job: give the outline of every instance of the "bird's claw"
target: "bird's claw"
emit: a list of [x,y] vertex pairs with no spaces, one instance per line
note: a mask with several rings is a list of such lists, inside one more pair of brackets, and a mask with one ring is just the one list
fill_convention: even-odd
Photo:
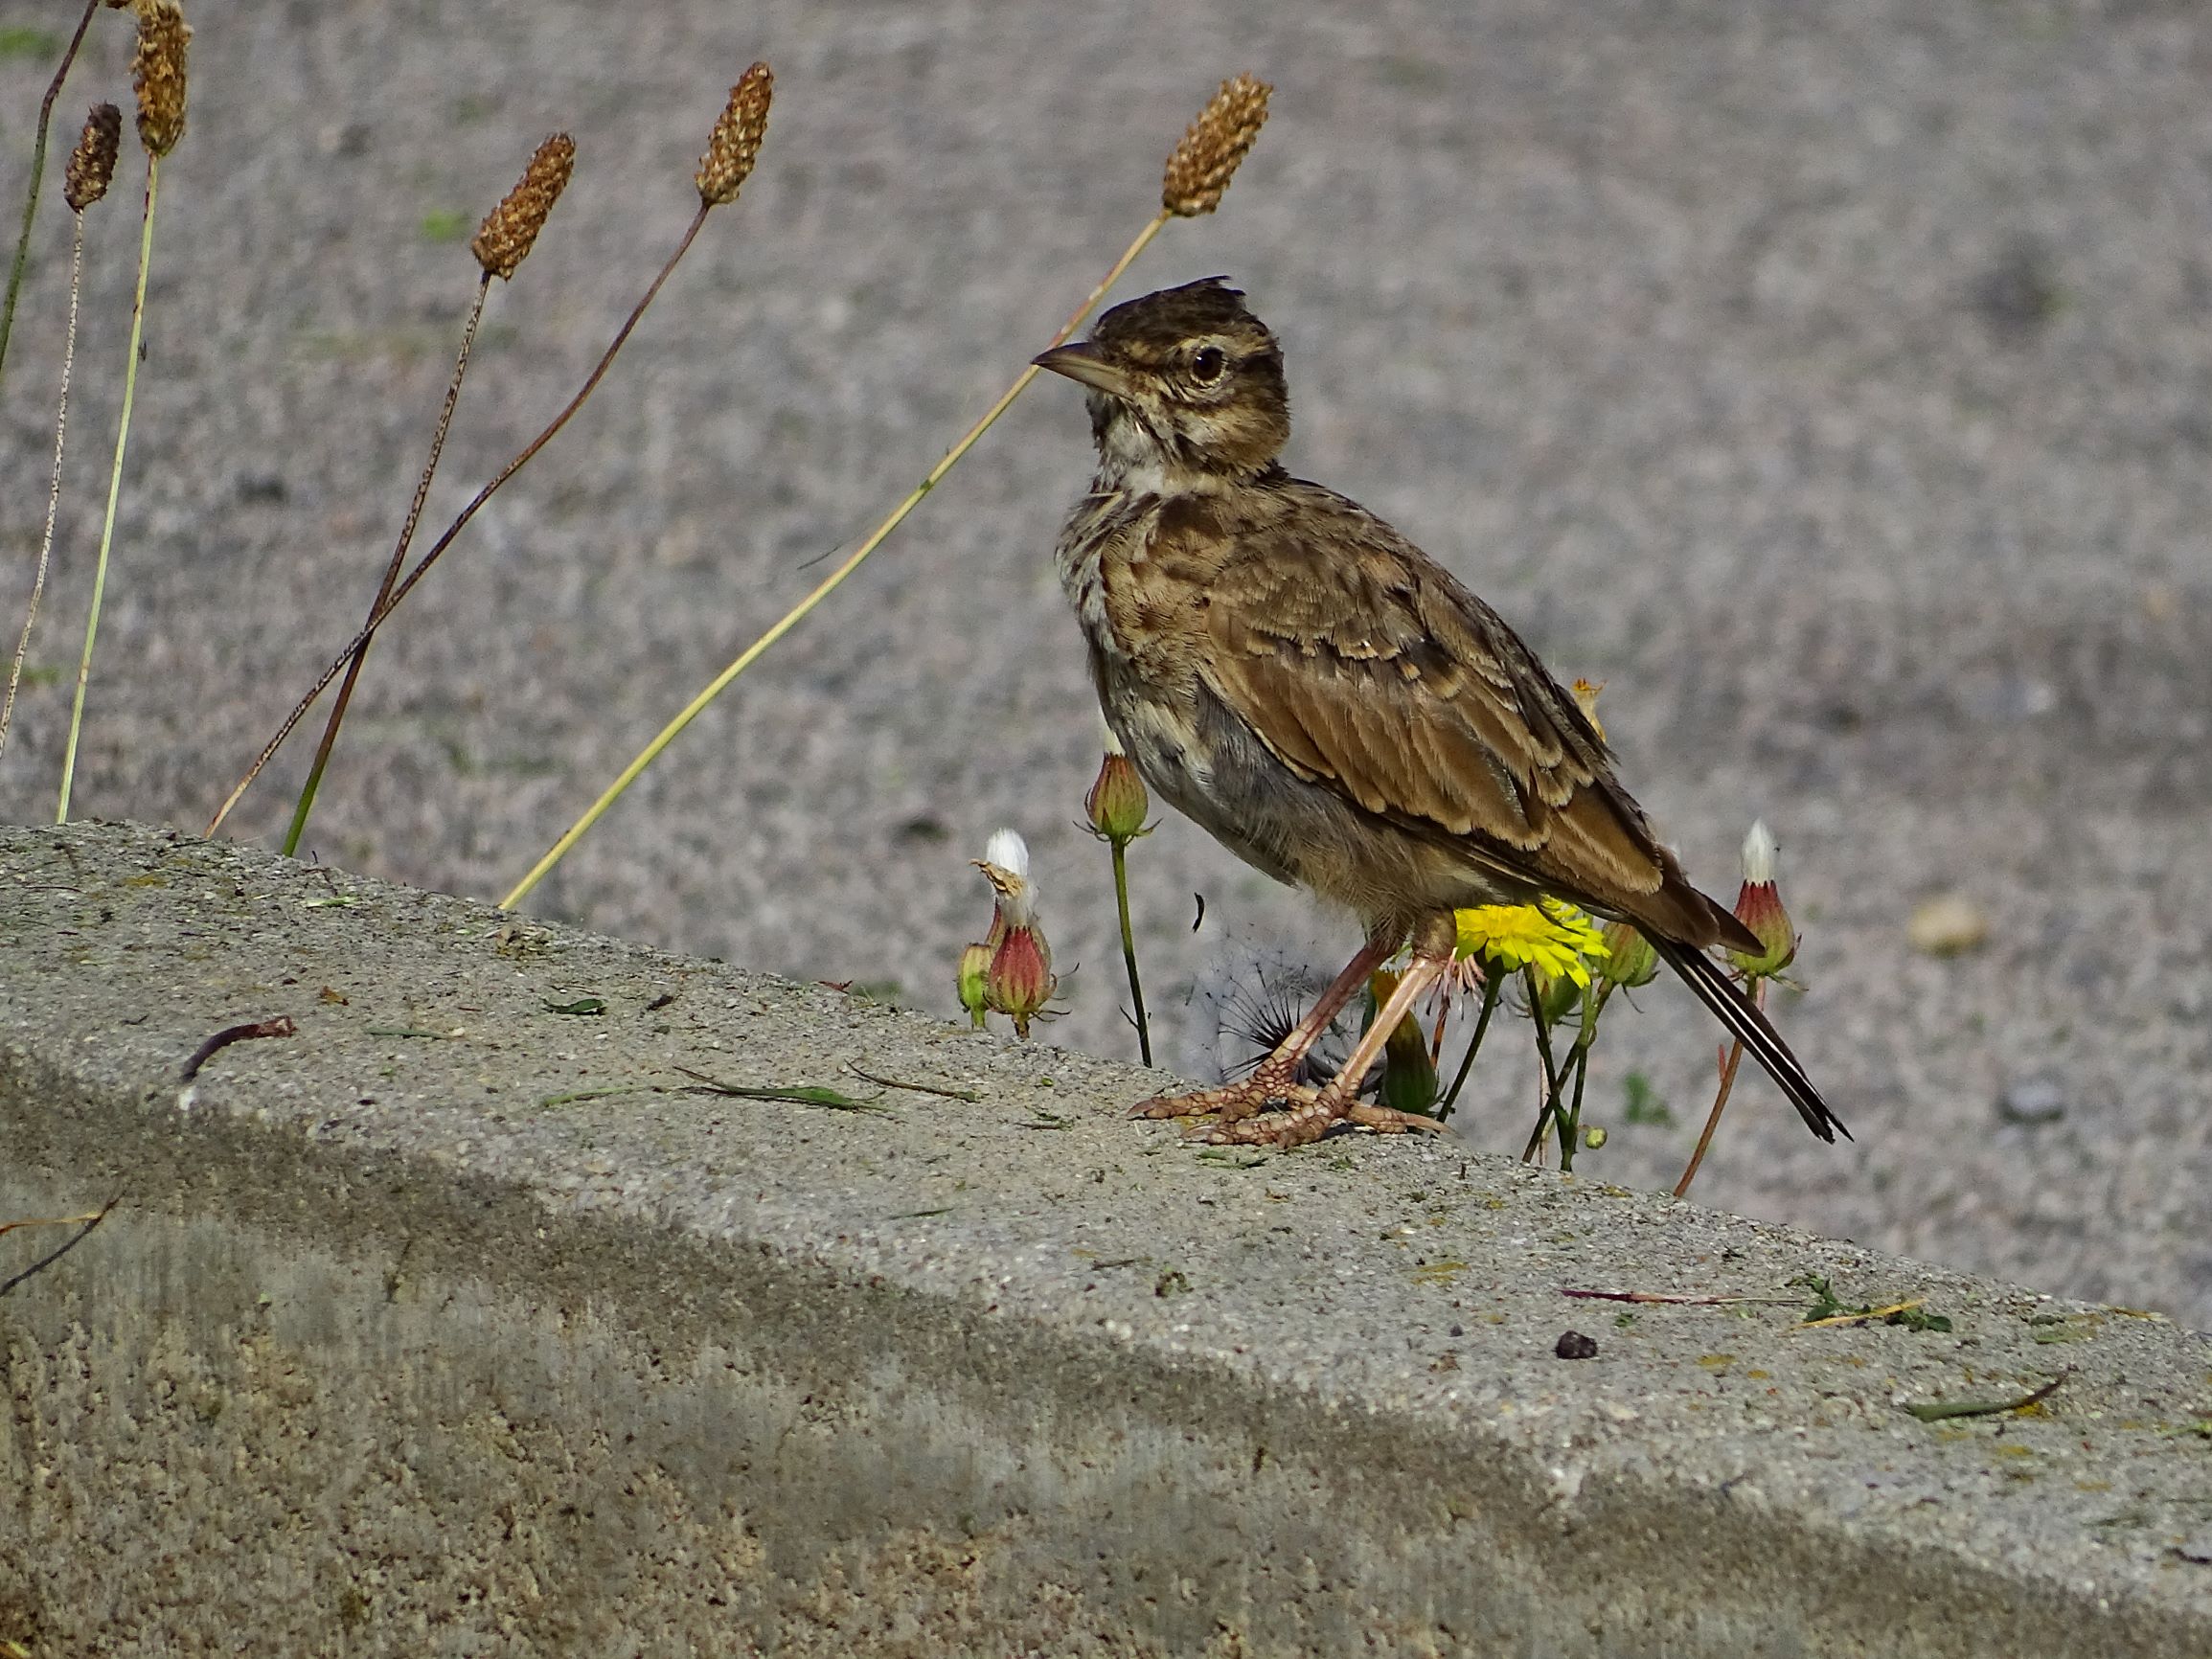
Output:
[[1290,1068],[1264,1064],[1240,1081],[1207,1089],[1155,1096],[1139,1102],[1129,1112],[1131,1118],[1155,1120],[1207,1116],[1217,1117],[1221,1124],[1232,1124],[1316,1099],[1317,1090],[1296,1082]]
[[1282,1109],[1254,1114],[1235,1122],[1222,1121],[1195,1137],[1210,1145],[1268,1146],[1285,1150],[1316,1142],[1338,1123],[1348,1123],[1383,1134],[1396,1134],[1417,1129],[1433,1133],[1445,1133],[1445,1125],[1436,1120],[1332,1095],[1329,1090],[1298,1090],[1303,1098]]

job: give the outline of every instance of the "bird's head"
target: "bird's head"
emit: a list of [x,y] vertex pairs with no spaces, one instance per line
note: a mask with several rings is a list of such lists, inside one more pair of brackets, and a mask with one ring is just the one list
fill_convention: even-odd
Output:
[[1210,278],[1131,300],[1104,313],[1087,341],[1049,350],[1035,362],[1085,385],[1104,478],[1113,487],[1152,493],[1174,493],[1253,477],[1272,466],[1289,435],[1288,402],[1281,347],[1266,327],[1244,307],[1243,294],[1220,278]]

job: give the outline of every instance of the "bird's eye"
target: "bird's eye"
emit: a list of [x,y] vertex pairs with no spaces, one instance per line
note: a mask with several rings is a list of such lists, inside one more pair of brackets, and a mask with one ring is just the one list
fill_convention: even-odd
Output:
[[1227,364],[1226,354],[1220,347],[1210,345],[1199,348],[1193,355],[1191,361],[1191,374],[1194,380],[1199,385],[1209,385],[1219,380],[1224,372]]

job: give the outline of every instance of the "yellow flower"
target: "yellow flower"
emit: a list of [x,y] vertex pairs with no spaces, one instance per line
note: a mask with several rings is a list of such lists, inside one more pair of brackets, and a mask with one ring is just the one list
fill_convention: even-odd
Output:
[[1480,955],[1512,970],[1533,965],[1545,979],[1566,978],[1584,989],[1591,984],[1587,963],[1609,954],[1597,926],[1580,908],[1547,897],[1538,904],[1479,906],[1456,911],[1455,961]]

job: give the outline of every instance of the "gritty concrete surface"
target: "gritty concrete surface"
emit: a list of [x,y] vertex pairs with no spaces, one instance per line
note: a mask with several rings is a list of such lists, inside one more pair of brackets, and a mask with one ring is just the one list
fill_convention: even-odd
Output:
[[[2071,1302],[1439,1142],[1337,1138],[1293,1154],[1217,1157],[1119,1112],[1158,1076],[357,876],[140,828],[0,832],[0,1220],[118,1205],[70,1254],[0,1294],[0,1638],[34,1654],[819,1654],[2161,1655],[2212,1651],[2212,1343],[2154,1315]],[[1855,1304],[1921,1300],[1951,1329],[1799,1328],[1811,1274]],[[832,1084],[875,1108],[861,1113],[688,1091],[681,1066],[741,1085]],[[2064,1373],[2064,1384],[2033,1411],[1922,1423],[1907,1404],[2015,1398]],[[183,1063],[217,1030],[282,1014],[297,1034],[220,1049],[187,1088]],[[42,1228],[0,1236],[0,1284],[68,1236]],[[1562,1287],[1753,1299],[1710,1306],[1571,1301]],[[1595,1338],[1594,1358],[1557,1356],[1568,1329]]]
[[[1219,77],[1248,66],[1277,83],[1276,116],[1219,216],[1165,235],[1127,290],[1228,271],[1287,340],[1297,411],[1291,462],[1383,511],[1498,604],[1567,673],[1598,678],[1627,776],[1707,885],[1725,894],[1747,821],[1772,824],[1808,943],[1783,1023],[1860,1139],[1841,1154],[1812,1145],[1761,1079],[1699,1192],[1726,1208],[2212,1326],[2212,13],[2161,0],[1836,0],[1818,6],[1532,0],[1031,4],[307,2],[196,10],[192,131],[166,170],[147,358],[78,798],[82,811],[198,827],[365,603],[412,485],[474,270],[460,241],[548,129],[576,132],[577,182],[516,283],[497,291],[429,516],[436,525],[566,397],[690,213],[689,171],[728,80],[757,54],[780,73],[769,146],[741,205],[716,220],[583,418],[484,518],[376,655],[309,837],[326,861],[449,892],[502,894],[650,735],[898,497],[1040,344],[1150,211],[1162,152]],[[1032,837],[1060,963],[1077,964],[1062,1041],[1125,1057],[1105,857],[1072,827],[1095,757],[1086,675],[1046,554],[1089,465],[1076,398],[1039,386],[838,599],[718,704],[538,894],[537,911],[667,948],[897,993],[949,1012],[951,963],[988,916],[969,859],[1000,823]],[[0,818],[49,817],[119,389],[137,193],[129,170],[97,214],[60,561],[0,783]],[[1171,1054],[1209,1051],[1206,984],[1286,932],[1340,960],[1350,940],[1173,821],[1136,850],[1134,907]],[[1671,1184],[1711,1085],[1711,1027],[1671,986],[1601,1048],[1590,1113],[1614,1132],[1591,1171],[1636,1189]],[[0,409],[8,499],[0,614],[28,593],[62,319],[66,218],[50,206]],[[0,202],[15,200],[45,58],[0,59]],[[1960,892],[1991,920],[1980,952],[1936,961],[1905,943],[1917,903]],[[1476,1139],[1517,1148],[1533,1070],[1518,1051],[1477,1082]],[[124,92],[124,19],[105,11],[63,108]],[[273,845],[305,761],[288,755],[235,828]],[[1673,1126],[1624,1121],[1631,1072],[1673,1106]],[[0,18],[50,27],[58,8],[13,2]]]

